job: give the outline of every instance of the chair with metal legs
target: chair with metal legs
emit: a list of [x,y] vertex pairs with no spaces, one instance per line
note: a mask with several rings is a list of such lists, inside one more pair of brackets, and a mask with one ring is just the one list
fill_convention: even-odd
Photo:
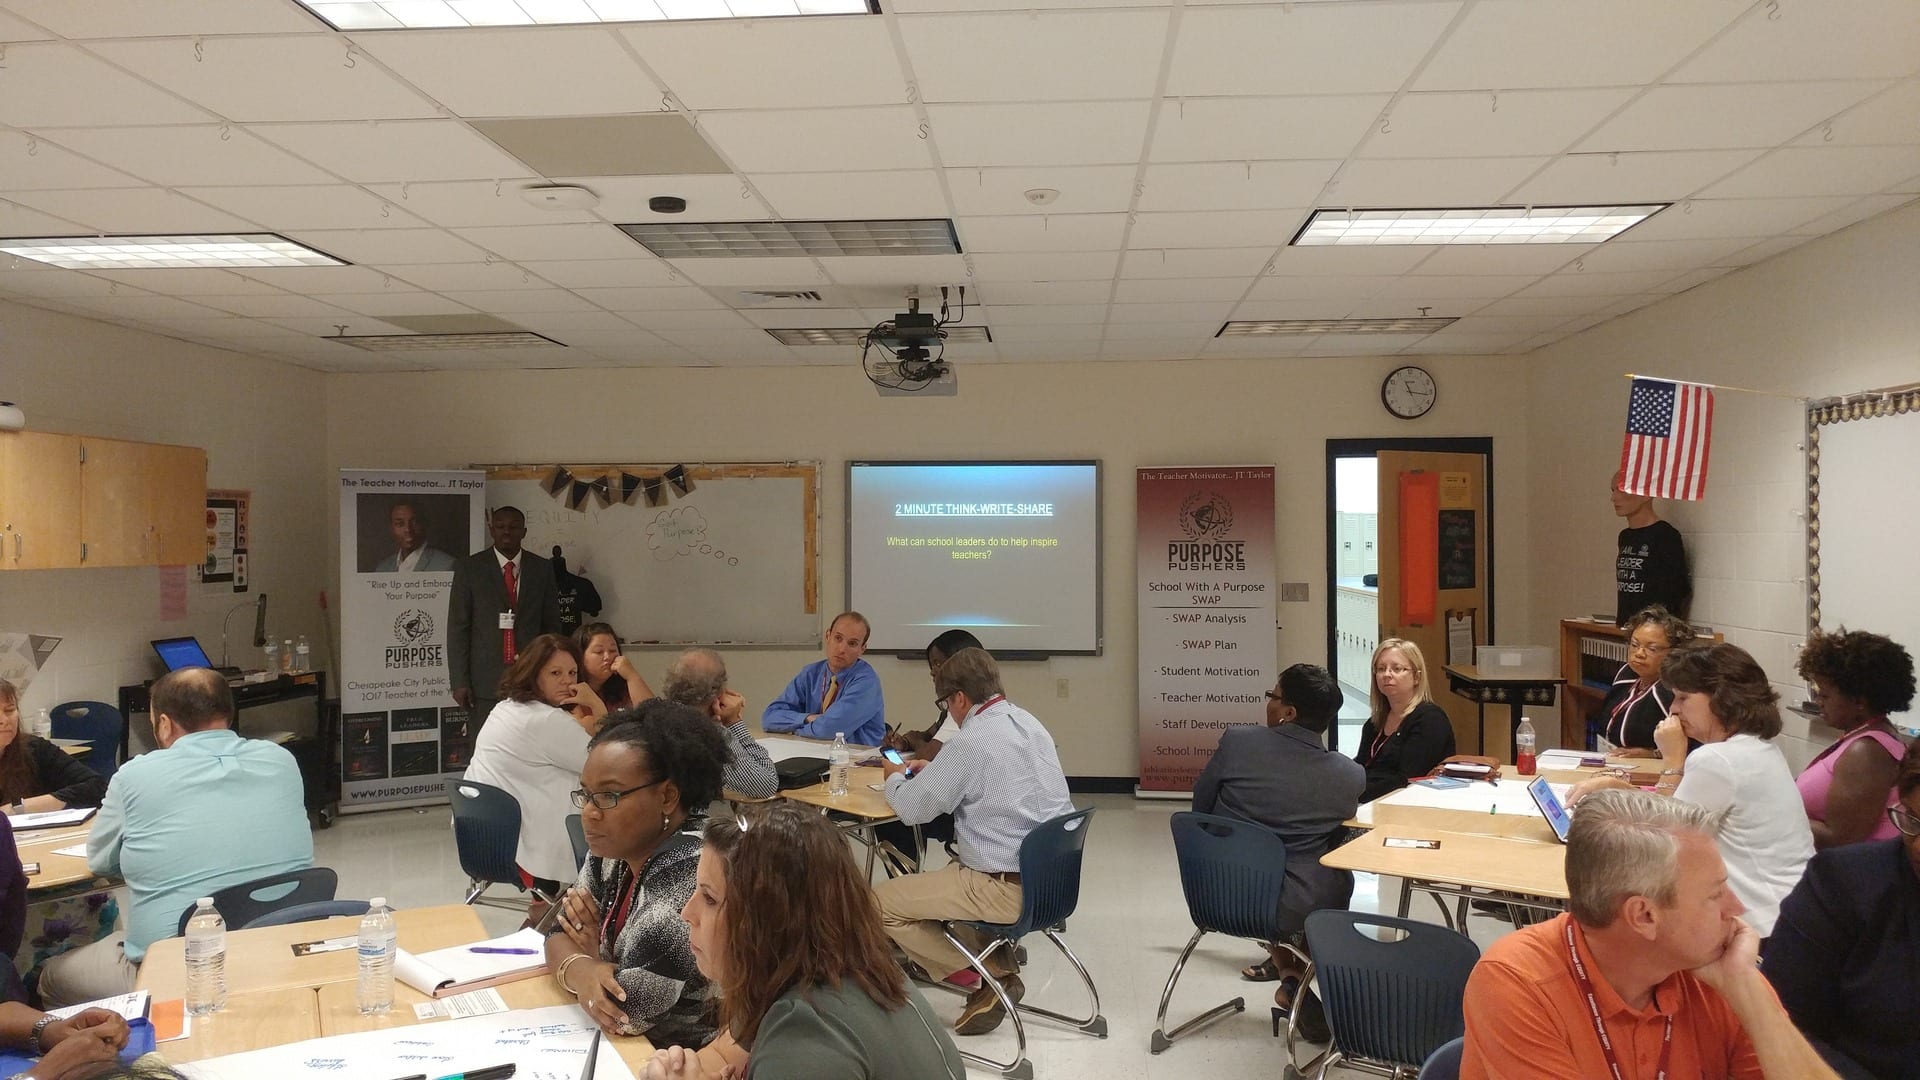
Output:
[[[1035,1016],[1068,1024],[1083,1033],[1105,1039],[1108,1021],[1100,1014],[1098,991],[1085,967],[1060,937],[1065,921],[1077,908],[1087,827],[1094,811],[1086,808],[1040,824],[1022,840],[1019,859],[1022,890],[1021,918],[1010,925],[957,920],[942,923],[947,941],[959,950],[996,996],[1012,1022],[1017,1044],[1011,1061],[1000,1061],[962,1050],[963,1058],[1017,1080],[1031,1080],[1034,1068],[1026,1056],[1026,1037],[1022,1015]],[[986,960],[1003,947],[1011,956],[1022,937],[1037,930],[1051,941],[1076,971],[1092,1003],[1087,1017],[1076,1017],[1011,1000],[1002,982],[992,974]],[[989,939],[987,946],[976,954],[954,935],[955,926],[965,926]],[[943,983],[935,985],[957,993],[961,992]]]
[[506,884],[544,901],[549,906],[539,925],[543,931],[559,909],[555,898],[537,887],[523,884],[516,859],[521,823],[521,810],[516,798],[501,788],[474,781],[456,779],[445,782],[452,809],[457,853],[461,869],[470,879],[470,886],[462,902],[468,905],[482,904],[523,910],[523,903],[486,897],[485,892],[495,884]]
[[[1431,924],[1353,911],[1318,910],[1307,917],[1306,938],[1317,967],[1317,983],[1334,1039],[1315,1076],[1322,1079],[1332,1063],[1395,1076],[1410,1074],[1446,1043],[1464,1034],[1463,1000],[1466,982],[1480,954],[1478,947],[1461,933]],[[1289,1080],[1299,1075],[1291,1066],[1285,1071]]]
[[[1216,932],[1254,941],[1270,949],[1283,949],[1295,955],[1305,971],[1295,1001],[1302,1000],[1313,971],[1311,960],[1289,942],[1280,922],[1280,903],[1286,887],[1287,846],[1272,830],[1241,820],[1190,812],[1174,813],[1171,825],[1182,888],[1196,929],[1177,959],[1160,999],[1149,1051],[1159,1055],[1177,1040],[1220,1017],[1245,1010],[1245,998],[1238,997],[1216,1006],[1168,1030],[1167,1016],[1174,989],[1193,951],[1207,933]],[[1288,1050],[1290,1060],[1298,1021],[1289,1013]]]

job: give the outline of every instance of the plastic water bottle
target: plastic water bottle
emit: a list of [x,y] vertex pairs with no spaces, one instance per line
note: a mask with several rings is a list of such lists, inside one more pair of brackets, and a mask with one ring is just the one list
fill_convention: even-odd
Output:
[[187,1010],[191,1015],[204,1016],[223,1008],[227,998],[227,987],[224,970],[226,950],[226,926],[211,897],[198,898],[195,913],[187,924],[184,949],[187,985],[186,999]]
[[269,638],[263,646],[264,670],[268,675],[277,675],[281,670],[280,647],[277,642]]
[[358,932],[358,976],[355,1003],[362,1014],[373,1015],[386,1013],[392,1009],[394,994],[394,978],[393,969],[397,948],[395,924],[384,897],[376,897],[371,900],[368,912],[361,920]]
[[302,634],[297,640],[295,647],[295,672],[306,672],[311,670],[311,648],[308,638]]
[[830,771],[829,794],[833,796],[845,796],[849,790],[849,776],[851,764],[851,754],[846,742],[844,733],[837,733],[829,755]]
[[1516,770],[1522,776],[1533,776],[1536,771],[1536,753],[1537,743],[1536,734],[1530,720],[1523,717],[1515,732]]
[[52,738],[52,725],[49,711],[45,708],[41,708],[38,712],[32,733],[44,739]]

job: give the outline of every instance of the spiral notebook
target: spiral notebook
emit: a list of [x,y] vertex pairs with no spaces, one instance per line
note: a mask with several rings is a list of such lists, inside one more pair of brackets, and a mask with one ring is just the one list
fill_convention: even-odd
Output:
[[527,928],[507,936],[415,955],[399,949],[395,962],[395,975],[401,982],[435,999],[537,976],[549,970],[544,951],[545,936],[535,929]]

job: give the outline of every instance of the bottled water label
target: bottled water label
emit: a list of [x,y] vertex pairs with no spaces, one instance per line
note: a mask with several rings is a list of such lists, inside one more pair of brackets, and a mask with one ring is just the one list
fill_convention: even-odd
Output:
[[223,958],[225,951],[225,931],[221,930],[207,935],[188,935],[185,944],[185,959],[190,963]]

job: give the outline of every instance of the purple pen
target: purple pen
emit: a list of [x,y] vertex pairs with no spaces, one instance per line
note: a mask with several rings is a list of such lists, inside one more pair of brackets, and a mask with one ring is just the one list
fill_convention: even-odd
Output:
[[468,949],[470,953],[504,955],[536,955],[538,950],[530,948],[508,947],[475,946]]

